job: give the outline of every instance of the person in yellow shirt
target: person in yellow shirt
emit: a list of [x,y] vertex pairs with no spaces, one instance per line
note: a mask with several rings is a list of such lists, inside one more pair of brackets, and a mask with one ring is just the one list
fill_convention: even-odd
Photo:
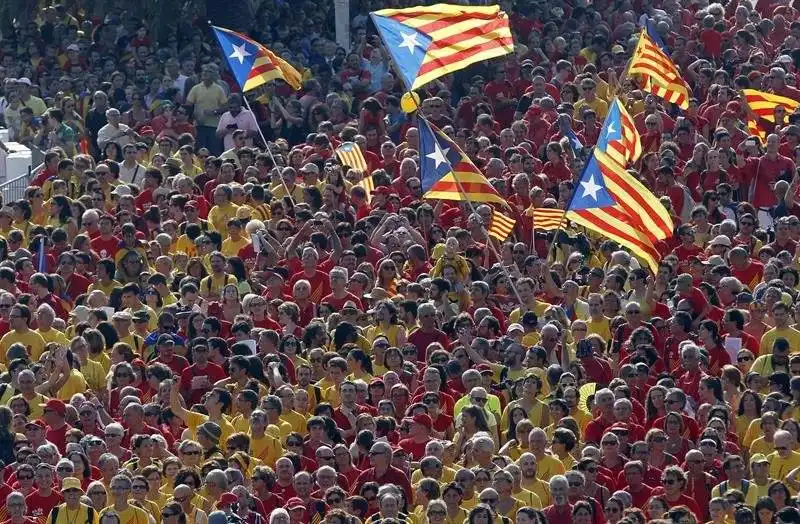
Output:
[[[770,464],[769,469],[769,476],[772,478],[783,480],[794,470],[800,466],[800,452],[794,451],[793,446],[796,442],[795,438],[789,431],[783,430],[776,431],[773,439],[775,452],[768,455],[767,458]],[[796,481],[794,484],[787,483],[792,497],[798,493]]]
[[35,331],[43,338],[46,344],[53,342],[65,346],[69,346],[69,341],[64,333],[58,330],[52,329],[52,325],[55,319],[55,313],[52,307],[48,304],[41,304],[37,310],[36,318],[38,327]]
[[106,296],[111,297],[114,291],[122,288],[122,284],[119,282],[113,279],[116,270],[116,266],[113,260],[108,257],[97,262],[96,280],[89,286],[88,291],[90,293],[95,290],[99,290],[105,292]]
[[285,167],[281,172],[281,180],[274,183],[270,190],[272,192],[274,200],[279,200],[288,195],[296,203],[303,202],[303,196],[304,185],[296,183],[297,177],[297,173],[293,167]]
[[209,224],[215,231],[219,232],[222,238],[226,238],[228,234],[227,224],[230,219],[235,218],[239,206],[235,205],[232,201],[232,188],[227,184],[220,184],[215,188],[213,193],[214,205],[209,212],[208,219]]
[[158,317],[156,313],[152,308],[140,301],[141,290],[138,284],[134,283],[128,283],[122,289],[122,304],[125,308],[125,312],[129,313],[132,317],[135,313],[145,311],[148,315],[148,330],[152,332],[158,328]]
[[580,83],[583,97],[576,102],[574,106],[574,110],[573,119],[582,121],[584,108],[589,108],[594,111],[598,121],[604,121],[608,111],[608,103],[597,96],[597,84],[592,78],[584,78]]
[[148,524],[149,520],[148,514],[142,509],[128,503],[132,490],[132,480],[127,476],[123,474],[118,474],[112,478],[110,486],[111,497],[113,501],[113,504],[103,509],[99,514],[101,521],[106,513],[114,513],[118,516],[119,524]]
[[77,523],[86,524],[98,524],[99,520],[99,516],[96,511],[85,504],[81,503],[81,498],[84,494],[80,480],[75,477],[66,477],[61,480],[61,493],[65,502],[53,508],[47,520],[48,524],[73,524]]
[[509,323],[519,323],[523,313],[529,311],[533,311],[539,319],[544,318],[545,311],[549,306],[549,304],[536,300],[537,284],[531,279],[526,277],[519,280],[516,285],[521,300],[526,305],[524,309],[517,308],[512,311],[509,316]]
[[222,254],[228,257],[238,256],[239,251],[250,243],[251,240],[243,236],[242,222],[237,218],[228,219],[227,225],[228,237],[223,240],[221,250]]
[[760,428],[763,435],[755,439],[750,446],[749,450],[751,456],[758,453],[768,456],[775,451],[775,444],[774,437],[778,428],[780,421],[776,412],[765,412],[760,419]]
[[520,487],[532,492],[538,496],[541,501],[542,507],[546,507],[550,505],[550,495],[549,484],[545,481],[538,477],[537,460],[534,454],[530,452],[524,452],[516,462],[521,471],[521,476]]
[[[788,347],[797,352],[800,348],[800,331],[790,326],[791,316],[789,307],[784,302],[778,302],[772,306],[772,314],[775,327],[765,332],[761,338],[759,352],[760,356],[753,365],[753,370],[758,371],[756,365],[762,357],[770,357],[774,350],[775,341],[779,338],[785,339],[788,343]],[[767,376],[762,373],[762,376]]]
[[206,440],[213,440],[213,435],[209,435],[208,426],[201,433],[200,426],[204,426],[207,422],[214,422],[220,431],[216,438],[217,444],[226,442],[228,437],[236,431],[225,414],[230,410],[232,402],[231,394],[223,388],[214,388],[206,398],[204,405],[209,415],[207,415],[185,409],[180,402],[180,383],[176,380],[172,385],[170,395],[170,407],[175,415],[185,422],[191,439],[198,440],[203,444],[199,437],[204,436]]
[[259,460],[265,465],[274,468],[276,460],[282,456],[284,451],[281,440],[265,433],[268,426],[267,413],[260,409],[256,409],[250,415],[249,421],[250,425],[249,430],[250,443],[249,450],[250,455]]
[[598,335],[605,341],[610,341],[612,338],[610,327],[610,319],[603,314],[603,301],[602,296],[598,293],[591,293],[587,298],[587,303],[589,307],[589,319],[586,320],[587,330],[587,336],[594,334]]
[[11,308],[9,315],[9,322],[11,330],[0,339],[0,364],[7,365],[7,353],[10,346],[15,343],[20,343],[25,347],[32,361],[38,361],[45,349],[45,340],[40,334],[30,329],[31,315],[31,310],[25,305],[21,304],[17,304]]
[[227,259],[221,252],[212,252],[209,257],[211,269],[211,274],[203,278],[200,283],[199,294],[206,299],[216,301],[220,300],[223,288],[227,285],[237,285],[237,280],[235,276],[225,272]]

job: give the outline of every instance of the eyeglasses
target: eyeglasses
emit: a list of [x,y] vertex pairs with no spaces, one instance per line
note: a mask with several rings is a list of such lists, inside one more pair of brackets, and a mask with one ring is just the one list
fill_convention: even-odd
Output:
[[338,498],[332,498],[326,499],[326,503],[330,505],[338,504],[342,502],[342,499],[337,497]]
[[747,356],[737,357],[737,362],[741,363],[746,362],[753,360],[752,357]]
[[18,475],[17,478],[19,480],[31,480],[35,477],[32,475]]
[[148,486],[146,485],[136,485],[132,486],[132,488],[133,491],[144,491],[148,490]]
[[162,512],[161,515],[163,519],[174,517],[178,516],[179,514],[167,512]]
[[484,403],[488,401],[489,400],[485,397],[471,397],[472,402],[479,403]]
[[675,479],[662,479],[662,483],[666,485],[673,485],[677,483],[678,481]]
[[182,452],[183,455],[187,455],[191,456],[200,455],[201,452],[198,450],[187,450]]
[[74,469],[70,467],[64,466],[62,466],[57,468],[57,472],[64,473],[70,473],[74,471]]
[[496,498],[481,498],[480,501],[481,503],[486,504],[494,504],[498,502],[498,499]]

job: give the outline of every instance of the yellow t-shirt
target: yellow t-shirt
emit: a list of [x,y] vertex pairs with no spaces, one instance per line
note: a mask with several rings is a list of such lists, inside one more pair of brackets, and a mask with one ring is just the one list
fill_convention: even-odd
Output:
[[206,86],[204,82],[200,82],[191,88],[187,96],[186,102],[194,106],[194,116],[198,126],[211,127],[216,128],[219,122],[219,115],[206,115],[207,110],[215,111],[223,108],[227,102],[227,98],[222,87],[213,82],[210,86]]
[[563,463],[556,457],[551,455],[546,454],[539,460],[537,460],[537,478],[538,478],[547,483],[554,475],[559,474],[563,475],[566,470]]
[[574,113],[573,117],[577,120],[582,120],[583,107],[588,107],[594,110],[598,121],[604,120],[608,111],[608,103],[597,96],[593,101],[590,102],[582,98],[575,103],[574,108]]
[[129,504],[125,510],[121,511],[115,509],[113,505],[105,508],[100,512],[100,518],[102,518],[105,513],[112,511],[119,515],[120,524],[149,524],[149,519],[147,513],[142,509]]
[[534,479],[534,481],[529,481],[523,478],[521,484],[522,488],[529,490],[539,497],[543,508],[551,505],[551,499],[550,495],[549,484],[539,478]]
[[248,238],[240,237],[238,240],[234,240],[230,237],[223,240],[222,245],[221,252],[227,257],[238,256],[239,251],[251,242]]
[[239,207],[231,202],[228,202],[222,205],[214,205],[209,212],[208,219],[209,224],[215,231],[219,232],[222,238],[228,238],[227,222],[232,218],[235,218]]
[[275,462],[282,456],[284,451],[280,440],[272,436],[266,434],[262,437],[258,438],[251,436],[250,445],[250,455],[258,459],[268,466],[274,468]]
[[[745,505],[752,507],[754,507],[758,500],[757,490],[752,482],[748,481],[750,484],[748,488],[747,492],[745,496]],[[723,483],[719,483],[712,489],[711,496],[712,498],[721,496],[721,493],[720,493]],[[724,484],[727,491],[734,489],[738,489],[732,487],[728,481],[725,481]],[[740,485],[739,491],[743,491]]]
[[76,369],[72,369],[65,383],[58,392],[58,398],[65,401],[69,401],[75,393],[83,393],[87,391],[87,382],[82,372]]
[[104,284],[98,281],[90,285],[87,292],[91,292],[95,290],[99,290],[103,292],[106,296],[110,297],[112,293],[115,289],[122,289],[122,284],[115,280],[111,280],[108,284]]
[[[188,411],[187,420],[184,421],[187,427],[191,432],[193,440],[197,440],[197,430],[200,425],[210,420],[209,416],[192,411]],[[221,435],[219,443],[220,448],[223,448],[228,437],[236,431],[228,419],[223,415],[222,421],[214,421],[221,427]]]
[[86,363],[81,365],[81,372],[83,375],[89,388],[96,392],[103,391],[106,387],[106,377],[107,373],[100,363],[87,359]]
[[215,297],[221,296],[222,291],[225,285],[231,284],[235,285],[237,284],[237,280],[235,276],[230,274],[226,274],[222,277],[217,277],[212,274],[202,279],[200,283],[199,293],[204,294],[211,295]]
[[775,451],[773,442],[768,442],[763,435],[760,437],[756,438],[750,446],[750,457],[757,453],[760,453],[766,455],[770,455]]
[[[777,479],[783,479],[787,477],[789,473],[800,466],[800,452],[792,451],[788,457],[782,458],[775,452],[767,456],[770,465],[769,468],[769,477]],[[792,496],[797,495],[797,490],[794,490],[787,482],[787,486]]]
[[532,309],[530,308],[525,308],[525,311],[522,311],[519,307],[515,309],[510,313],[509,318],[509,323],[519,323],[522,315],[522,313],[529,311],[533,311],[538,318],[543,318],[544,314],[546,310],[550,305],[550,304],[536,300]]
[[175,251],[170,254],[175,254],[179,252],[185,253],[189,257],[195,257],[197,253],[197,249],[194,243],[186,234],[179,236],[175,244]]
[[782,328],[780,329],[776,327],[765,332],[760,341],[760,355],[765,356],[771,355],[774,341],[778,338],[784,338],[789,342],[790,352],[795,353],[800,352],[800,331],[791,327]]
[[[58,510],[56,519],[52,519],[52,512],[47,519],[47,524],[89,524],[89,517],[88,506],[81,504],[79,508],[74,511],[68,510],[65,503],[57,506]],[[92,511],[92,515],[91,524],[98,524],[99,520],[99,516],[96,511]]]
[[25,346],[32,361],[38,361],[45,348],[45,341],[40,334],[32,330],[28,329],[23,333],[18,333],[12,330],[4,335],[0,341],[0,363],[4,364],[8,364],[7,355],[9,347],[15,343],[20,343]]
[[135,310],[128,308],[124,310],[132,315],[137,311],[145,310],[149,315],[148,328],[149,331],[155,331],[158,327],[158,316],[156,312],[150,307],[143,303],[139,309]]
[[42,331],[41,329],[34,330],[45,340],[45,344],[53,342],[58,343],[64,346],[69,346],[69,341],[64,333],[51,328],[46,331]]
[[305,436],[307,433],[307,418],[292,409],[287,411],[283,411],[280,417],[281,421],[289,423],[291,426],[293,431]]
[[520,491],[513,493],[513,497],[518,500],[522,502],[524,506],[531,507],[535,509],[543,509],[542,502],[539,496],[535,493],[527,489],[521,488]]
[[602,337],[604,341],[608,341],[612,339],[610,328],[610,319],[607,317],[603,317],[602,319],[596,322],[589,320],[586,321],[587,327],[587,334],[596,334]]
[[105,351],[96,355],[91,355],[89,359],[90,360],[97,363],[101,365],[106,375],[109,373],[111,366],[111,362],[110,355]]
[[[26,399],[29,405],[31,413],[30,414],[28,420],[35,420],[43,416],[44,409],[40,405],[46,403],[50,398],[43,395],[37,393],[31,400]],[[17,398],[22,398],[21,394],[13,396],[9,399],[8,406]]]

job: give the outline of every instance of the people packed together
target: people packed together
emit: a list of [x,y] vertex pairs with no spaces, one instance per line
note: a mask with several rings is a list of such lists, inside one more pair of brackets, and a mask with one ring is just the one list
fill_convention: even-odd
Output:
[[[415,112],[401,103],[405,90],[368,14],[377,9],[434,3],[421,0],[350,0],[349,39],[334,22],[338,2],[256,1],[250,27],[236,27],[290,62],[303,76],[299,92],[276,80],[243,94],[208,25],[203,2],[183,2],[174,21],[123,0],[53,4],[44,0],[0,26],[0,119],[10,139],[42,152],[44,160],[20,194],[3,193],[0,213],[0,520],[4,524],[800,524],[800,69],[800,11],[788,0],[680,0],[628,1],[500,0],[514,33],[514,53],[443,76],[416,90],[421,102]],[[619,96],[641,137],[643,156],[627,170],[658,197],[675,224],[672,236],[658,243],[658,272],[614,242],[565,219],[556,231],[536,226],[536,209],[567,209],[614,98]],[[510,205],[430,198],[420,157],[419,114],[455,142]],[[653,27],[692,91],[687,111],[651,93],[627,69],[642,27]],[[756,116],[741,90],[754,89],[798,103],[776,106],[770,118]],[[357,144],[367,169],[349,165],[336,152],[343,143]],[[516,223],[506,239],[488,234],[499,211]]]

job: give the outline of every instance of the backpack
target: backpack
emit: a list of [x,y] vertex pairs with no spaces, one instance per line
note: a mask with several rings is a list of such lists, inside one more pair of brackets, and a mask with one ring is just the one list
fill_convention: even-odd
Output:
[[[93,524],[94,520],[95,509],[91,506],[87,506],[87,517],[86,524]],[[50,521],[50,524],[56,524],[60,507],[61,506],[56,506],[52,509],[49,521]]]

